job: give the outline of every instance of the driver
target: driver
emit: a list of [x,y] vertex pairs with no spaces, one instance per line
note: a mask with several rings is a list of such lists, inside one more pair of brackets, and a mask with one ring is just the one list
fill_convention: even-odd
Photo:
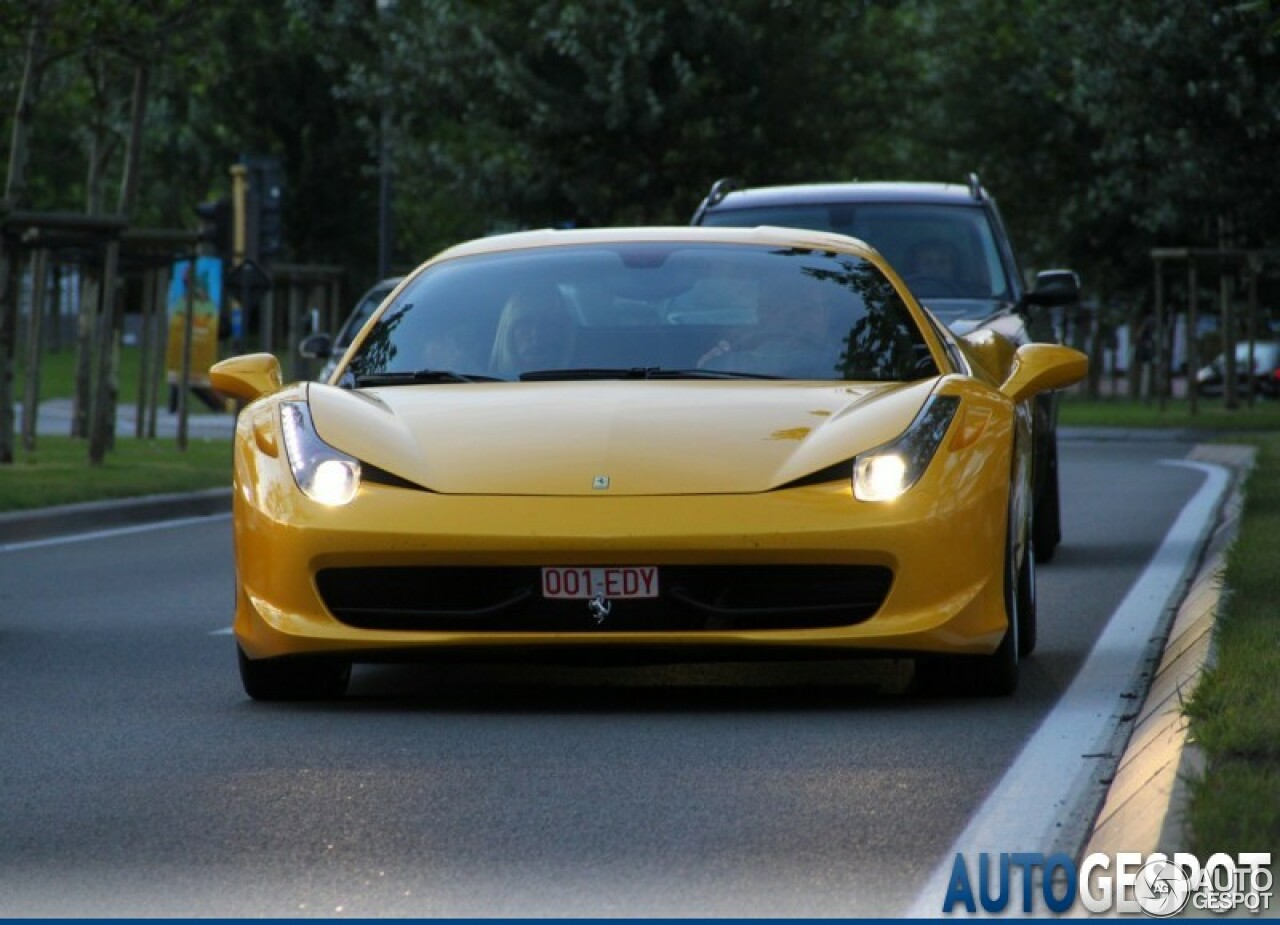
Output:
[[955,247],[949,242],[934,237],[918,243],[910,249],[907,276],[941,281],[952,284],[957,280],[958,257]]
[[814,285],[803,285],[790,281],[786,284],[775,283],[762,289],[756,311],[758,324],[735,338],[721,340],[702,356],[697,364],[701,368],[796,377],[831,378],[835,367],[835,347],[829,332],[832,308],[824,290]]

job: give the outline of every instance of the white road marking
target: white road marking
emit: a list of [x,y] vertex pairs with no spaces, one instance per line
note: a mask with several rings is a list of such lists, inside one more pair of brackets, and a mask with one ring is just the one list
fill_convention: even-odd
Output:
[[[1096,788],[1097,761],[1084,757],[1108,751],[1119,722],[1119,715],[1131,701],[1122,701],[1122,695],[1131,692],[1155,628],[1189,578],[1230,480],[1226,467],[1180,460],[1165,460],[1160,463],[1197,469],[1206,474],[1206,481],[1183,508],[1150,563],[1113,614],[1077,676],[952,846],[948,849],[910,907],[902,915],[906,918],[940,917],[956,855],[963,852],[971,872],[976,869],[977,853],[1066,851],[1074,855],[1079,845],[1061,846],[1062,829],[1072,810]],[[966,915],[962,907],[947,917]],[[1019,903],[1011,902],[1008,909],[1020,908]]]
[[233,630],[230,626],[212,631],[208,635],[215,636],[228,636],[233,635]]
[[182,518],[89,532],[7,544],[0,544],[0,552],[9,552],[89,541],[196,524],[230,519],[230,513],[223,513]]

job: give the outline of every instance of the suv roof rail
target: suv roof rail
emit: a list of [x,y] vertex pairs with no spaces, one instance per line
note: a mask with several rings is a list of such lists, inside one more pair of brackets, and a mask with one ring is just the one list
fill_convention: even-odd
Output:
[[717,205],[726,197],[729,192],[742,188],[742,184],[738,179],[731,177],[725,177],[715,181],[712,186],[706,198],[706,206],[712,206]]
[[743,188],[742,184],[737,178],[725,177],[717,180],[713,183],[710,190],[698,207],[692,220],[692,224],[700,224],[702,217],[707,209],[719,204],[732,191]]
[[972,198],[979,201],[985,198],[985,193],[982,187],[977,172],[969,172],[967,179],[969,191]]

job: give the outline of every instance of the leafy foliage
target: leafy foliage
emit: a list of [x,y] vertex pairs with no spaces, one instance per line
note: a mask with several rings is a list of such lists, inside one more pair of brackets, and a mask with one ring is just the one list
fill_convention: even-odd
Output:
[[[1035,266],[1070,265],[1106,292],[1139,292],[1149,285],[1149,248],[1162,244],[1215,244],[1222,224],[1240,245],[1265,246],[1280,238],[1280,184],[1270,167],[1280,127],[1276,15],[1271,2],[1044,0],[989,0],[826,3],[819,0],[675,0],[663,4],[636,0],[229,0],[66,1],[56,4],[35,132],[29,201],[38,208],[81,208],[85,199],[87,132],[97,112],[115,138],[124,128],[130,60],[145,55],[155,70],[140,223],[191,227],[191,206],[228,188],[227,168],[242,154],[278,155],[285,167],[288,260],[345,264],[358,287],[373,274],[382,119],[388,121],[398,265],[409,265],[458,239],[505,229],[553,224],[684,223],[714,179],[731,174],[753,184],[856,177],[957,179],[976,169],[997,196],[1023,252]],[[0,0],[1,84],[15,98],[23,37],[42,0]]]

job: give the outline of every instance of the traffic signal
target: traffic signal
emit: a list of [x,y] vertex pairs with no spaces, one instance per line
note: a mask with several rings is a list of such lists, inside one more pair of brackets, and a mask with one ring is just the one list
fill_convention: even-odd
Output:
[[232,255],[232,209],[230,200],[224,197],[217,200],[200,203],[193,208],[202,221],[201,240],[210,243],[218,256],[226,258]]
[[279,158],[272,156],[241,155],[239,166],[245,174],[246,255],[256,258],[278,257],[284,250],[283,200],[284,196],[284,172]]

